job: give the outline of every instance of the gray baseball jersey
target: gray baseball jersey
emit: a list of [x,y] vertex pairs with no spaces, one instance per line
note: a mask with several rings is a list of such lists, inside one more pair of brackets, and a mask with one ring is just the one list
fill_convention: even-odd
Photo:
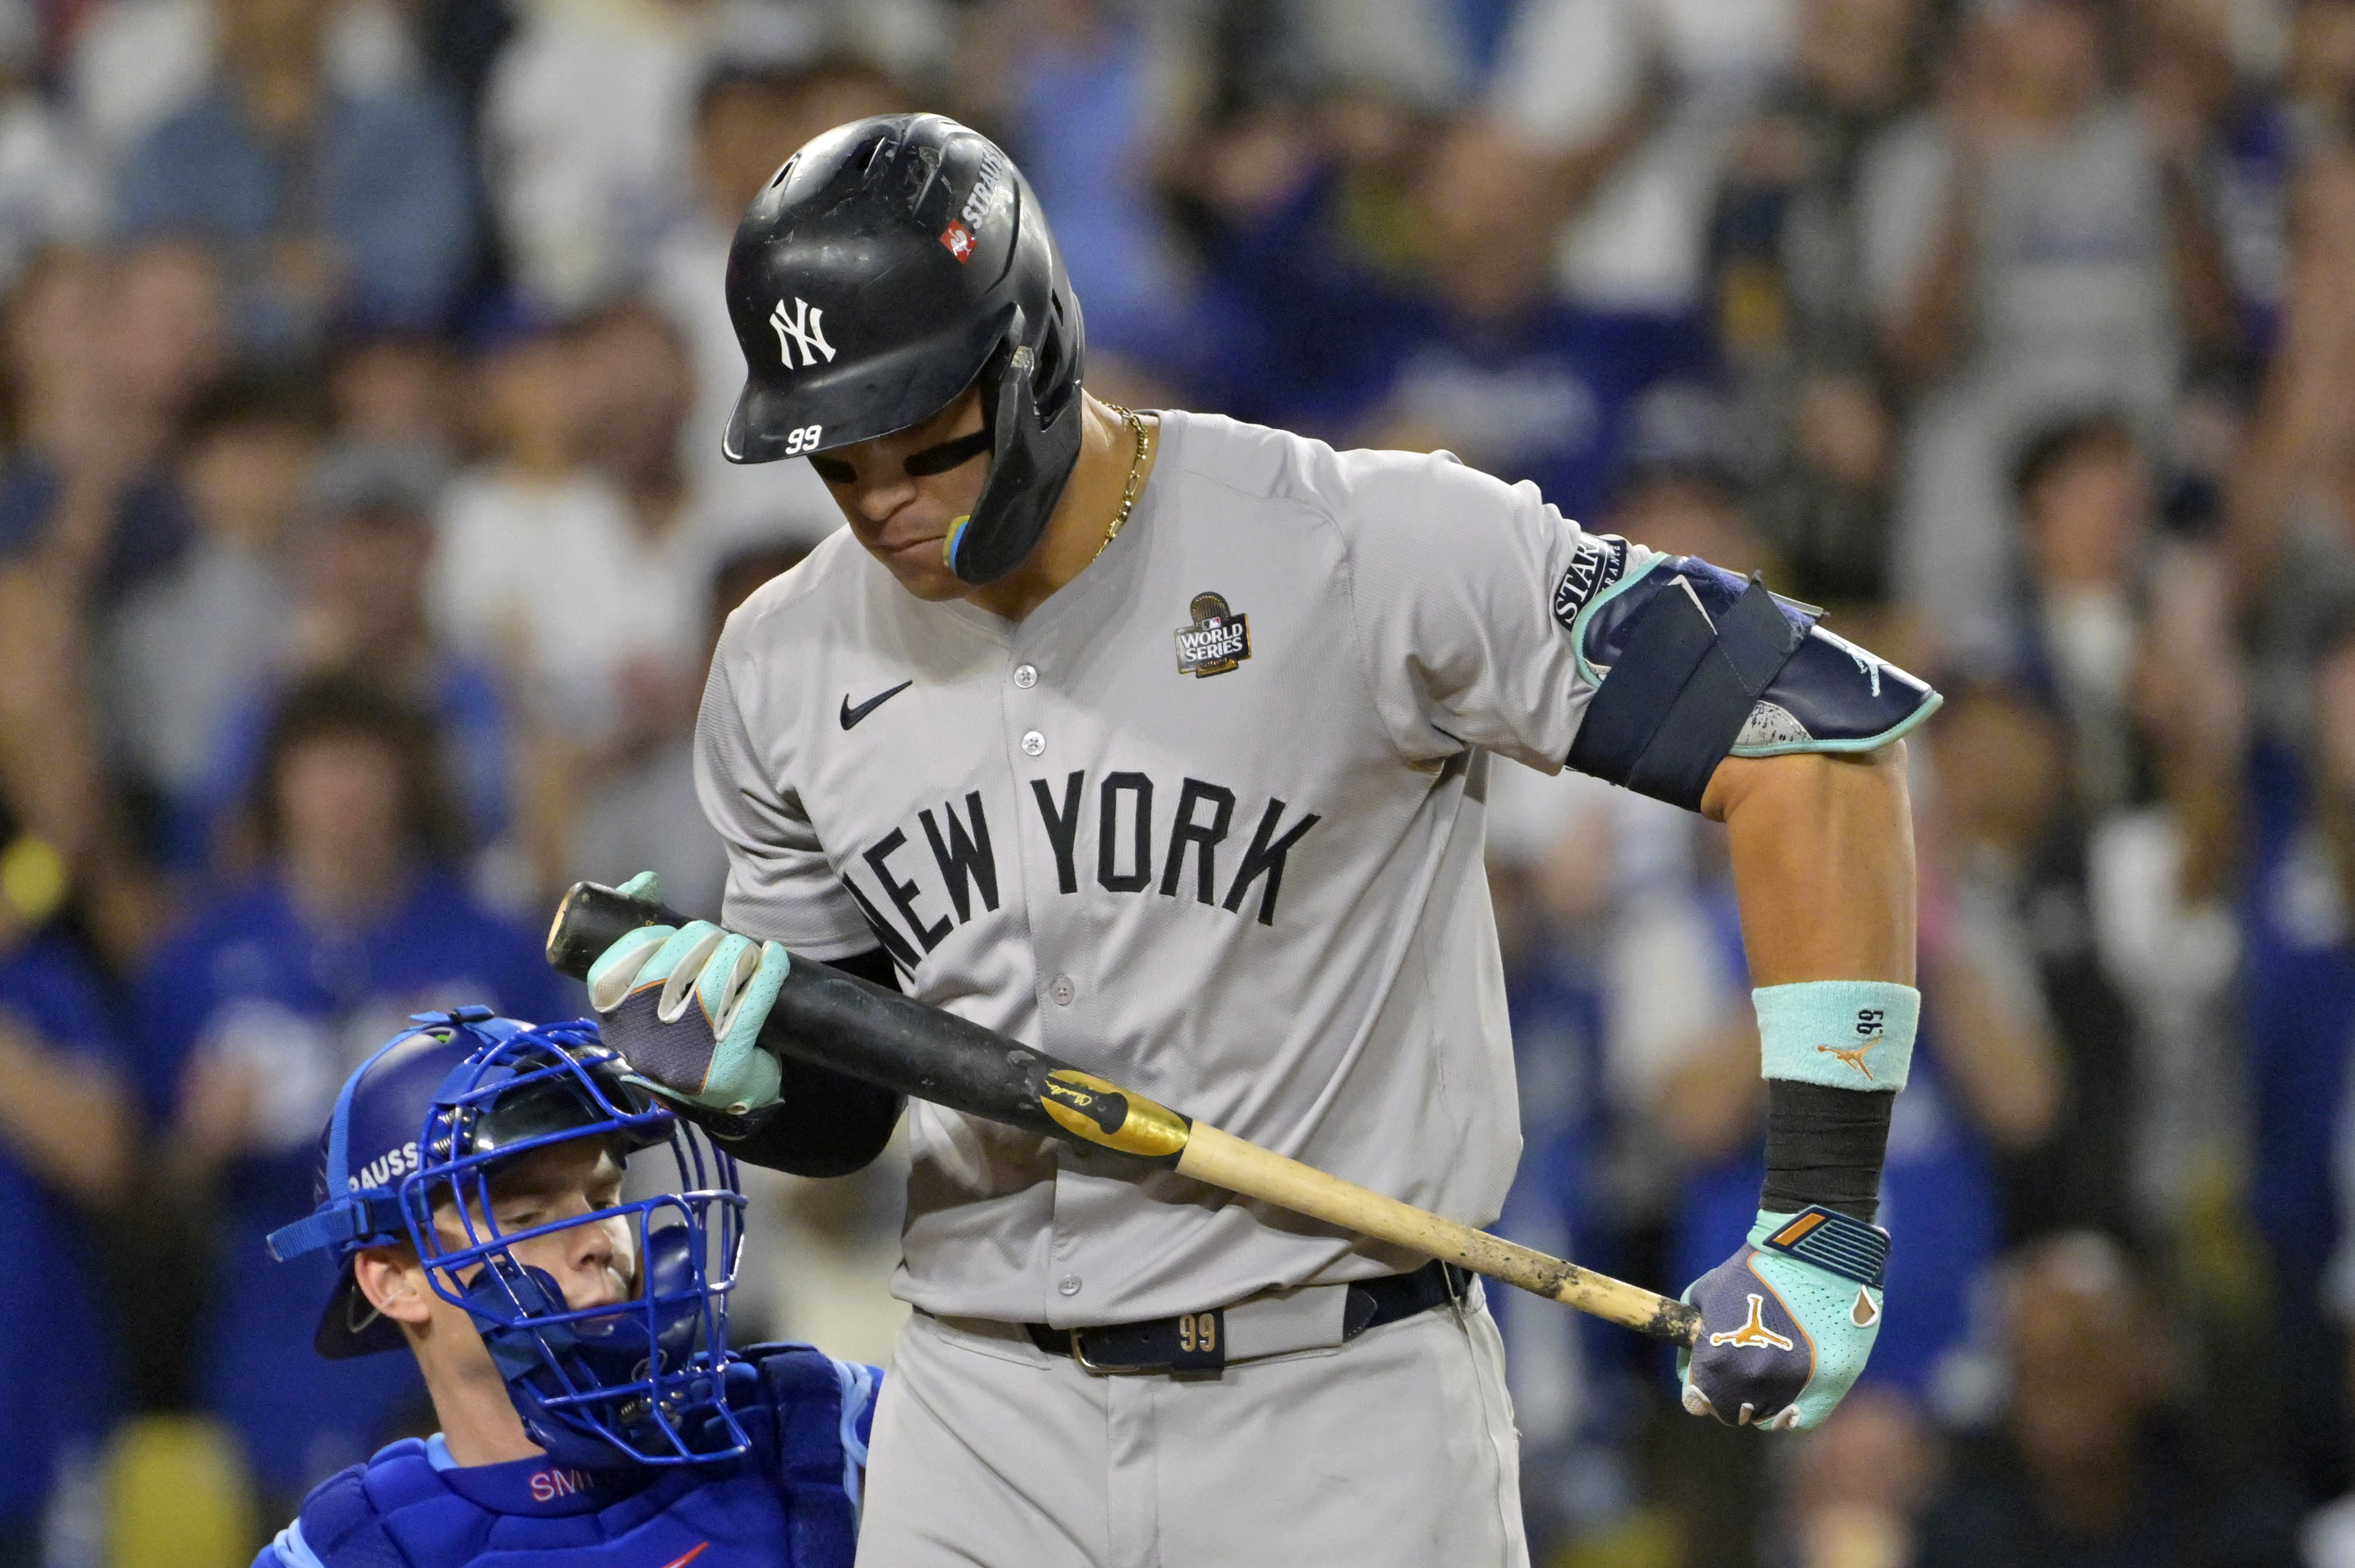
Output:
[[[715,656],[698,729],[698,787],[731,856],[725,923],[818,958],[889,948],[911,994],[1103,1074],[1236,1135],[1438,1213],[1484,1226],[1497,1216],[1520,1147],[1509,1036],[1482,849],[1488,753],[1558,770],[1594,688],[1566,631],[1573,613],[1649,554],[1579,530],[1526,485],[1509,486],[1443,456],[1352,451],[1221,418],[1166,413],[1156,467],[1129,524],[1089,569],[1017,624],[965,603],[917,601],[844,531],[733,615]],[[1230,1303],[1266,1288],[1391,1274],[1421,1261],[1107,1155],[917,1104],[900,1296],[936,1315],[1071,1326],[1157,1317]]]

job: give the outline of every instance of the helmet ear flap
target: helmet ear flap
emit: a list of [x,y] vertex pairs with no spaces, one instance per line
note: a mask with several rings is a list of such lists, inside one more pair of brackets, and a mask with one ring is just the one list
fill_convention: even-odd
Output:
[[1038,389],[1046,389],[1046,401],[1039,405],[1041,417],[1051,421],[1080,389],[1076,376],[1066,386],[1061,380],[1071,350],[1070,335],[1060,293],[1050,299],[1047,321],[1039,345],[1034,379],[1034,398]]
[[970,516],[990,517],[993,525],[985,531],[964,526],[954,534],[947,562],[961,580],[976,585],[996,581],[1017,568],[1039,542],[1077,460],[1082,427],[1078,399],[1068,399],[1052,417],[1043,420],[1034,400],[1038,351],[1024,346],[1000,349],[982,376],[984,411],[993,434],[992,468]]

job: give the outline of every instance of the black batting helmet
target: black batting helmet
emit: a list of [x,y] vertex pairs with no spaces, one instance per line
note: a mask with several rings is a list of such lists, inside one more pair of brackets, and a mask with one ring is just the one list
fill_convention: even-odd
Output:
[[1006,155],[980,133],[936,113],[871,117],[825,132],[792,156],[755,200],[737,229],[727,269],[727,300],[749,375],[725,439],[726,455],[737,463],[768,462],[869,440],[923,421],[976,381],[992,444],[992,469],[971,514],[947,536],[946,563],[965,582],[987,583],[1015,569],[1035,547],[1076,460],[1081,440],[1082,316],[1060,258],[1031,189]]

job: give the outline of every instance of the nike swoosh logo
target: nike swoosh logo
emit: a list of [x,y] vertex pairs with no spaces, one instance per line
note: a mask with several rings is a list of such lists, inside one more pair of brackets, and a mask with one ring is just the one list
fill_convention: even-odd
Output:
[[666,1564],[664,1568],[684,1568],[705,1552],[710,1543],[707,1541],[698,1545],[686,1553]]
[[912,680],[908,680],[872,698],[854,708],[846,693],[840,713],[841,728],[846,731],[849,731],[885,702],[912,685]]

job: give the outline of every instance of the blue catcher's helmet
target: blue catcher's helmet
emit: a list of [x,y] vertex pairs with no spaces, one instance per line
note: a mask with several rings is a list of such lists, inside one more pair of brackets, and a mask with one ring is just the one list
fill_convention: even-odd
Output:
[[[402,1347],[399,1328],[377,1315],[357,1285],[351,1261],[364,1248],[403,1243],[414,1249],[435,1292],[473,1315],[532,1440],[559,1462],[587,1467],[706,1462],[737,1456],[749,1444],[725,1397],[726,1321],[744,1206],[732,1159],[632,1083],[591,1020],[533,1027],[474,1008],[415,1017],[417,1027],[383,1046],[346,1081],[323,1140],[319,1206],[311,1216],[272,1234],[269,1248],[281,1260],[328,1248],[344,1266],[314,1341],[322,1354],[336,1359]],[[518,1157],[556,1144],[600,1135],[616,1141],[616,1157],[666,1145],[674,1168],[653,1194],[505,1234],[494,1220],[493,1194],[500,1171]],[[517,1258],[515,1245],[577,1226],[617,1221],[631,1228],[638,1264],[634,1296],[617,1305],[570,1307],[554,1276]]]

